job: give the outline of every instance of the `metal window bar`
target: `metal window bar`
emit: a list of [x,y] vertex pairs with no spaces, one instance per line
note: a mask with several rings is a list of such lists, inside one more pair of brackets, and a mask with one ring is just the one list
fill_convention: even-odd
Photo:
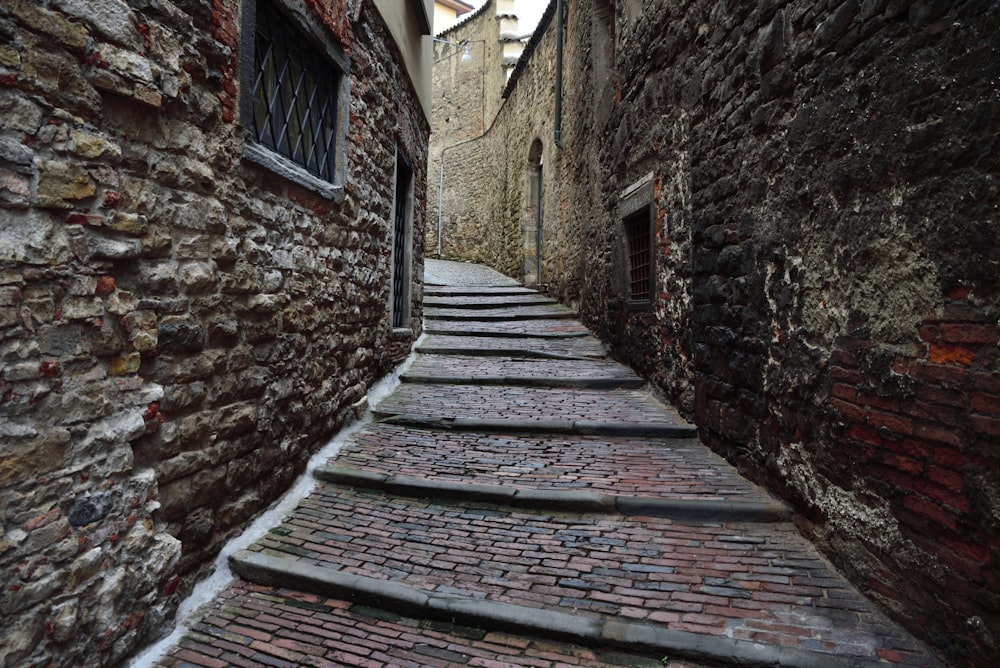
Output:
[[332,182],[335,174],[338,75],[335,67],[309,49],[305,40],[291,23],[267,2],[258,2],[255,33],[255,60],[256,74],[253,87],[253,136],[256,141],[299,165],[320,178]]
[[625,220],[627,242],[629,247],[630,285],[629,296],[631,300],[640,301],[646,301],[651,299],[651,239],[650,220],[648,211],[644,211]]

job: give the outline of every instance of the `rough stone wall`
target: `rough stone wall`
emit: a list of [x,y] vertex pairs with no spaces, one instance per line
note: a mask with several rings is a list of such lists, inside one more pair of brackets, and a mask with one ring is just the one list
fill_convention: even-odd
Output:
[[[406,352],[420,328],[427,124],[391,39],[374,6],[347,1],[323,3],[322,20],[351,58],[351,103],[344,201],[327,200],[241,158],[244,139],[238,116],[239,6],[234,0],[0,0],[0,438],[4,450],[0,466],[0,665],[113,665],[167,627],[180,597],[206,569],[222,544],[286,489],[310,455],[363,404],[367,388]],[[388,319],[393,173],[397,144],[415,165],[412,329],[393,332]]]
[[[570,0],[567,9],[563,150],[546,153],[559,163],[557,206],[547,206],[545,276],[554,294],[580,306],[583,318],[699,425],[703,440],[796,505],[805,531],[864,589],[914,632],[940,647],[952,665],[994,665],[1000,658],[1000,458],[995,447],[1000,430],[1000,271],[1000,147],[990,121],[1000,116],[1000,3],[887,0],[735,2]],[[625,248],[619,208],[627,188],[651,174],[657,286],[649,309],[630,309],[625,302]],[[521,167],[533,137],[519,126],[533,124],[551,98],[528,90],[550,65],[531,58],[500,114],[490,134],[505,137],[509,166],[495,165],[490,176],[507,175],[506,184],[479,183],[496,193],[525,187]],[[518,212],[494,194],[491,227],[523,225]]]

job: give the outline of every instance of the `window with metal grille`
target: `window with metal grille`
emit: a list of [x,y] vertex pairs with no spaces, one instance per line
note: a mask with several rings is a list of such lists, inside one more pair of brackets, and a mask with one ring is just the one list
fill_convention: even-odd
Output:
[[300,0],[254,0],[244,12],[241,119],[248,135],[243,156],[287,178],[335,199],[341,198],[346,166],[346,137],[349,102],[349,59],[309,7]]
[[623,219],[628,250],[629,268],[629,300],[636,302],[643,301],[650,301],[652,292],[652,244],[651,221],[650,213],[647,207]]
[[311,52],[294,26],[267,2],[258,2],[255,35],[255,62],[256,74],[253,90],[253,119],[252,130],[254,139],[324,180],[333,181],[336,165],[338,72],[320,57]]

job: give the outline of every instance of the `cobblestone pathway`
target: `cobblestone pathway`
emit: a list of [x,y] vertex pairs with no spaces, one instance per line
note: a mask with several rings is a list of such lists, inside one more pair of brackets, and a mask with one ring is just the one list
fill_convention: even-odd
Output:
[[374,420],[350,438],[338,456],[316,472],[318,486],[279,526],[230,561],[240,579],[208,606],[190,632],[160,660],[159,666],[647,666],[651,667],[939,665],[924,646],[890,621],[833,569],[795,529],[789,511],[697,442],[693,428],[642,390],[638,377],[605,356],[600,344],[560,306],[521,287],[440,286],[427,288],[428,334],[398,389],[374,410]]

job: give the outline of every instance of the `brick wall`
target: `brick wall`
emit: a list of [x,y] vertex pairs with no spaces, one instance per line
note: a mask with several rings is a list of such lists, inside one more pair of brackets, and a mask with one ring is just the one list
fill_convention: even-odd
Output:
[[[372,4],[325,2],[320,21],[351,58],[350,127],[343,201],[326,199],[242,158],[243,132],[239,118],[239,2],[223,0],[178,3],[113,0],[0,0],[0,438],[5,452],[0,467],[0,611],[0,663],[7,665],[111,665],[168,627],[179,598],[204,573],[222,544],[286,489],[308,459],[362,404],[368,387],[402,357],[419,331],[428,127],[395,45]],[[397,145],[413,162],[415,173],[412,331],[392,331],[388,317],[393,174]]]
[[[1000,658],[1000,458],[997,454],[1000,300],[997,283],[1000,241],[1000,146],[990,123],[998,114],[1000,2],[858,1],[739,3],[570,0],[567,5],[563,151],[545,146],[547,181],[543,272],[552,292],[580,308],[584,320],[698,424],[704,441],[797,507],[801,526],[857,584],[912,630],[941,648],[951,665],[994,665]],[[476,185],[492,194],[483,213],[492,217],[488,234],[525,229],[523,167],[533,139],[550,131],[524,131],[549,115],[552,66],[547,53],[530,58],[488,136],[477,148],[492,160],[490,179]],[[631,308],[626,297],[626,257],[620,213],[624,193],[649,178],[657,282],[648,308]],[[521,253],[523,237],[505,232],[507,258]],[[554,23],[538,43],[554,40]]]

